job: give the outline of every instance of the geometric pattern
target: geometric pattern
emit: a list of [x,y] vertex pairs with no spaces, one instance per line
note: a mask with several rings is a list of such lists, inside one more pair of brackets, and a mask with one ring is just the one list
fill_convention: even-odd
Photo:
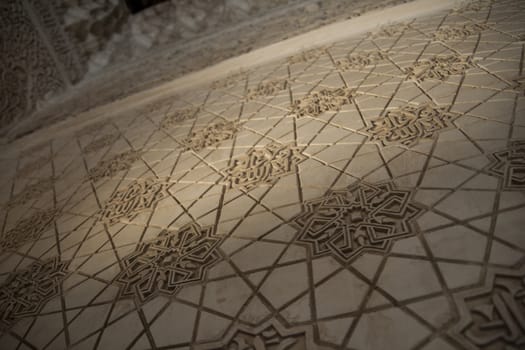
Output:
[[28,267],[22,270],[16,271],[9,275],[6,281],[0,285],[0,326],[3,328],[8,328],[14,324],[18,319],[37,315],[41,312],[46,303],[60,294],[61,286],[62,282],[68,274],[67,268],[70,262],[63,262],[57,257],[44,261],[36,261]]
[[201,227],[195,224],[190,224],[177,231],[162,230],[154,240],[140,243],[135,251],[122,259],[123,269],[115,279],[121,286],[120,295],[123,297],[134,296],[141,302],[147,301],[158,295],[164,295],[168,296],[176,294],[183,286],[203,279],[207,270],[221,258],[215,249],[221,244],[223,238],[215,235],[213,227]]
[[387,55],[381,51],[373,51],[369,52],[364,52],[354,53],[347,56],[347,57],[337,61],[335,64],[338,69],[342,71],[347,71],[353,69],[361,69],[368,66],[372,66],[381,61],[387,59]]
[[[525,203],[520,182],[520,154],[525,133],[524,97],[516,79],[523,75],[523,43],[516,40],[523,34],[525,3],[517,0],[483,1],[461,11],[444,10],[397,25],[330,43],[302,63],[289,63],[287,57],[248,68],[221,88],[211,89],[205,78],[185,87],[172,82],[162,86],[162,96],[154,96],[154,90],[139,92],[123,110],[113,103],[77,116],[76,126],[57,125],[2,146],[0,216],[0,284],[34,262],[54,258],[71,262],[58,294],[39,311],[0,334],[1,349],[232,349],[247,348],[411,350],[521,349],[523,290]],[[314,117],[288,114],[294,102],[324,90],[345,88],[353,92],[351,102]],[[407,69],[436,56],[469,57],[472,68],[442,79],[407,79]],[[197,152],[186,151],[181,143],[187,136],[219,121],[236,121],[242,129],[231,139]],[[461,27],[468,22],[488,27],[461,39],[436,40],[435,33],[446,27]],[[108,160],[133,149],[141,155],[127,170],[113,172]],[[120,136],[115,144],[88,155],[81,150],[90,142],[111,133]],[[34,220],[17,229],[21,222],[51,207],[61,211],[53,220]],[[76,133],[95,115],[104,115],[107,125]],[[248,91],[270,91],[275,82],[286,82],[286,88],[247,100]],[[34,199],[4,208],[11,198],[29,198],[31,191],[24,188],[35,188]],[[53,188],[42,194],[33,184],[52,178]],[[109,176],[93,182],[87,176],[96,169]],[[336,63],[354,60],[356,65],[345,71]],[[27,178],[20,177],[15,170],[33,166]],[[119,170],[131,163],[116,161]],[[317,13],[324,17],[324,1]],[[42,155],[45,163],[32,165]]]
[[111,145],[119,138],[119,134],[115,134],[111,133],[113,134],[108,134],[93,140],[87,145],[83,148],[83,152],[87,154],[97,152],[106,147]]
[[492,161],[488,169],[492,173],[503,178],[504,180],[504,189],[513,190],[520,190],[525,189],[525,140],[517,140],[511,142],[509,148],[505,150],[492,153],[491,157]]
[[323,55],[326,54],[326,50],[323,46],[319,48],[311,49],[291,56],[287,58],[287,60],[288,64],[293,65],[291,64],[306,63],[317,59]]
[[415,218],[422,212],[421,208],[411,202],[411,191],[396,189],[392,183],[374,184],[361,183],[343,190],[330,191],[326,196],[305,202],[305,210],[293,220],[300,229],[297,241],[310,247],[315,257],[330,254],[344,262],[349,262],[364,251],[374,251],[385,252],[394,240],[410,236],[415,233],[412,224]]
[[483,30],[488,29],[487,25],[480,23],[467,23],[462,25],[448,26],[442,26],[439,30],[434,33],[435,40],[447,41],[452,40],[462,40],[468,38],[469,36],[477,34]]
[[21,191],[13,196],[5,206],[7,208],[13,208],[20,205],[23,205],[32,200],[37,198],[46,192],[52,189],[54,182],[52,178],[48,178],[46,179],[42,179],[33,184],[27,186]]
[[484,288],[463,293],[459,300],[461,319],[456,328],[458,339],[469,349],[521,349],[525,347],[525,269],[520,273],[497,272],[490,277],[491,283]]
[[279,323],[274,321],[268,322],[258,327],[254,328],[243,326],[237,326],[232,329],[227,336],[225,336],[223,341],[203,345],[196,348],[200,350],[241,349],[291,350],[301,350],[326,349],[326,348],[312,343],[312,337],[311,330],[305,327],[296,327],[292,329],[288,329]]
[[114,225],[121,220],[131,221],[141,212],[149,210],[156,203],[164,198],[168,195],[167,190],[169,183],[153,178],[146,178],[148,179],[135,181],[124,188],[113,193],[106,203],[104,207],[100,212],[100,219],[104,222],[110,225]]
[[219,145],[223,141],[228,140],[233,138],[235,134],[240,130],[240,124],[232,121],[223,122],[225,121],[220,121],[209,125],[202,129],[192,132],[191,135],[184,139],[182,143],[186,148],[188,150],[192,150],[197,152],[207,147],[215,146]]
[[31,174],[40,169],[49,163],[50,159],[50,157],[46,156],[42,156],[28,163],[17,171],[17,176],[24,177],[29,177]]
[[281,145],[273,143],[261,149],[252,149],[247,153],[235,159],[232,165],[228,170],[228,180],[231,188],[240,188],[245,191],[249,191],[261,184],[273,184],[280,178],[293,172],[297,165],[307,158],[302,155],[297,147],[293,147],[289,145]]
[[140,159],[141,153],[137,151],[126,151],[128,152],[119,153],[108,159],[100,161],[95,167],[89,170],[89,179],[95,182],[103,178],[107,177],[111,178],[120,171],[129,170],[133,163]]
[[15,250],[26,243],[33,241],[38,240],[43,232],[52,226],[55,220],[59,215],[59,211],[54,209],[50,209],[46,210],[38,211],[29,217],[18,221],[14,227],[8,231],[5,232],[0,238],[0,251],[7,250]]
[[246,100],[251,100],[256,99],[259,97],[272,96],[281,91],[286,90],[289,83],[287,80],[271,80],[269,81],[264,81],[260,83],[254,88],[249,88],[246,95]]
[[199,110],[198,108],[187,108],[178,110],[172,112],[164,117],[160,123],[160,127],[164,129],[168,129],[173,126],[180,124],[186,120],[191,119],[196,115]]
[[294,115],[298,117],[309,116],[316,117],[327,111],[339,111],[343,105],[350,104],[355,91],[343,86],[342,88],[332,89],[325,89],[312,93],[301,99],[295,100],[290,108],[290,111],[288,115]]
[[369,134],[371,141],[379,141],[385,146],[398,143],[408,147],[416,145],[420,140],[433,138],[435,134],[452,127],[452,123],[456,117],[453,113],[447,112],[447,107],[437,107],[430,104],[424,104],[417,106],[407,105],[394,110],[388,111],[385,116],[371,121],[373,125],[364,131]]

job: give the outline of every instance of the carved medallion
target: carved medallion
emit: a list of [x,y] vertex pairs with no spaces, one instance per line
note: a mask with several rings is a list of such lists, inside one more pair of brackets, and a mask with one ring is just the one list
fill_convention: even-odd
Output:
[[274,319],[258,327],[251,327],[240,325],[233,327],[224,337],[222,341],[197,346],[196,350],[325,350],[328,348],[314,343],[311,327],[307,326],[286,328]]
[[467,24],[452,26],[443,26],[438,29],[434,34],[434,39],[443,41],[454,40],[462,40],[472,35],[477,35],[482,31],[488,28],[488,26],[484,24],[478,23],[467,23]]
[[343,105],[351,104],[355,91],[346,87],[331,89],[324,89],[317,92],[313,92],[299,100],[295,100],[290,108],[288,115],[294,115],[298,117],[308,116],[315,117],[327,111],[339,111]]
[[46,178],[48,179],[43,179],[33,184],[26,186],[24,189],[13,196],[6,205],[5,207],[9,209],[13,208],[17,206],[23,205],[32,200],[39,198],[43,194],[53,188],[54,182],[53,178]]
[[172,296],[188,283],[201,281],[204,277],[207,270],[221,258],[217,249],[224,238],[214,234],[214,227],[201,227],[195,224],[190,224],[177,231],[162,230],[154,240],[140,243],[135,251],[122,259],[123,269],[115,279],[121,286],[120,293],[121,297],[136,296],[142,303],[159,295]]
[[330,191],[326,196],[312,200],[306,202],[304,211],[295,218],[294,222],[300,229],[297,242],[308,246],[315,256],[331,255],[346,263],[364,251],[387,251],[394,240],[414,235],[413,220],[423,209],[411,202],[412,192],[398,189],[391,183],[374,184],[361,183],[342,190]]
[[473,67],[470,56],[462,56],[453,54],[451,55],[438,55],[431,57],[428,59],[423,59],[417,62],[411,67],[406,68],[406,72],[409,78],[415,79],[421,81],[429,78],[434,79],[445,80],[448,76],[455,75],[463,75],[467,69]]
[[287,89],[288,85],[288,80],[270,80],[268,81],[264,81],[260,83],[256,86],[248,89],[245,99],[249,101],[249,100],[253,100],[262,97],[274,96],[280,92]]
[[10,274],[6,281],[0,287],[0,323],[3,328],[9,328],[19,319],[38,315],[48,301],[60,295],[61,284],[68,274],[67,268],[70,262],[64,262],[55,257],[53,259],[41,262],[39,261],[35,262],[23,270],[16,271]]
[[300,152],[298,148],[290,145],[281,145],[273,143],[268,145],[261,149],[251,149],[248,153],[233,160],[233,163],[227,171],[230,188],[239,188],[248,191],[261,184],[272,184],[276,182],[283,176],[294,172],[297,165],[307,158]]
[[109,159],[100,161],[95,167],[89,170],[89,179],[95,182],[107,177],[112,177],[120,171],[129,170],[134,163],[141,158],[142,152],[132,150],[115,155]]
[[375,38],[391,38],[403,34],[406,30],[410,28],[410,25],[406,23],[399,23],[391,25],[382,27],[381,27],[379,31],[378,31],[372,35]]
[[287,58],[287,62],[290,64],[302,63],[306,63],[311,61],[316,60],[325,54],[327,53],[326,48],[322,47],[321,48],[317,48],[305,51],[302,52]]
[[36,212],[28,218],[18,221],[14,227],[2,235],[0,239],[0,250],[14,250],[29,242],[37,240],[41,237],[42,233],[51,227],[55,220],[59,215],[59,211],[55,209],[50,209]]
[[489,171],[498,176],[502,177],[504,181],[504,189],[513,190],[520,190],[525,189],[525,140],[518,140],[510,143],[510,147],[505,150],[496,152],[491,155],[492,161],[491,165],[489,167]]
[[168,182],[162,181],[155,178],[149,178],[134,181],[125,188],[117,191],[113,193],[106,203],[104,208],[100,211],[100,217],[102,221],[111,225],[115,224],[121,220],[131,221],[140,213],[149,210],[159,201],[168,195],[167,190],[169,186]]
[[372,66],[383,60],[387,59],[387,53],[380,51],[372,51],[370,52],[362,52],[349,54],[348,56],[340,60],[336,61],[336,67],[342,71],[346,71],[352,69],[362,69],[368,66]]
[[170,113],[164,117],[160,123],[160,128],[168,129],[185,121],[194,118],[200,109],[198,108],[183,108],[185,109],[180,109]]
[[439,107],[429,104],[424,104],[417,106],[407,105],[399,109],[388,111],[385,116],[371,121],[372,125],[364,132],[368,133],[371,141],[381,141],[382,145],[399,144],[409,147],[416,145],[421,139],[430,139],[437,133],[447,129],[453,127],[453,121],[458,117],[454,114],[446,111],[447,107]]
[[111,145],[119,138],[119,134],[107,134],[90,142],[88,145],[83,148],[83,152],[87,154],[100,151],[101,150]]
[[207,147],[213,147],[218,145],[223,141],[233,139],[234,135],[240,130],[240,125],[238,122],[230,121],[219,121],[199,130],[192,132],[191,135],[182,141],[183,144],[187,150],[192,150],[197,152]]
[[525,274],[522,268],[522,272],[508,273],[498,273],[489,277],[490,284],[484,288],[466,292],[459,299],[458,304],[460,312],[460,321],[456,329],[456,333],[459,338],[469,349],[506,350],[525,349]]

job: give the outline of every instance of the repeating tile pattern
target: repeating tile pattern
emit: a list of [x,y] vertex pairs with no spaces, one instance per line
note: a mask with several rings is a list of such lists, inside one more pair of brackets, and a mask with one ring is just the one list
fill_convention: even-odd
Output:
[[[12,158],[2,157],[0,227],[0,285],[6,285],[14,275],[54,258],[55,266],[34,271],[58,271],[54,282],[20,289],[9,282],[9,296],[0,299],[4,327],[0,335],[1,349],[345,349],[398,350],[521,349],[523,345],[523,267],[525,263],[523,157],[525,95],[519,84],[523,75],[524,3],[516,0],[484,0],[408,22],[396,24],[337,43],[230,75],[223,79],[169,95],[129,111],[108,113],[105,121],[58,134]],[[99,143],[94,152],[86,152],[87,145]]]

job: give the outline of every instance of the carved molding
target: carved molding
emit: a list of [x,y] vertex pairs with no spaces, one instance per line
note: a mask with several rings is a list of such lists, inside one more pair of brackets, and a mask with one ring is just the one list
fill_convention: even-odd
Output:
[[264,81],[260,83],[256,86],[248,89],[245,99],[248,101],[256,99],[260,97],[265,97],[274,96],[281,91],[286,90],[289,84],[288,80],[270,80],[268,81]]

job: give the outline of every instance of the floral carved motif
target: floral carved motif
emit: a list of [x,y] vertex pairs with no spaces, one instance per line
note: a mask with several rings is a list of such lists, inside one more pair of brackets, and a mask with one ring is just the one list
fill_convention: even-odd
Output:
[[252,149],[246,154],[234,160],[232,165],[228,170],[228,180],[231,188],[240,188],[246,191],[250,190],[261,184],[273,184],[280,178],[285,175],[292,173],[297,165],[307,158],[301,153],[297,147],[293,147],[289,145],[270,144],[261,149]]
[[385,116],[371,121],[372,125],[364,132],[368,133],[371,141],[380,141],[383,145],[398,144],[410,147],[418,143],[420,140],[432,138],[435,134],[453,126],[453,121],[458,117],[454,114],[446,111],[446,107],[439,107],[429,104],[424,104],[417,106],[407,105],[401,108],[394,110],[388,111]]
[[288,115],[294,115],[298,117],[308,116],[315,117],[327,111],[339,111],[343,105],[351,104],[355,91],[346,87],[331,89],[324,89],[317,92],[314,92],[300,99],[294,101],[289,111]]
[[120,294],[122,297],[135,296],[142,302],[146,301],[158,295],[173,295],[189,283],[199,281],[203,279],[207,270],[221,258],[217,249],[224,238],[214,234],[214,227],[201,227],[195,224],[190,224],[177,231],[162,230],[154,240],[140,243],[134,252],[123,258],[123,271],[119,273],[116,280],[121,286]]
[[182,141],[187,150],[192,150],[197,152],[207,147],[215,146],[219,145],[223,141],[233,139],[234,135],[240,130],[240,124],[233,121],[219,121],[199,130],[192,132],[191,135]]

